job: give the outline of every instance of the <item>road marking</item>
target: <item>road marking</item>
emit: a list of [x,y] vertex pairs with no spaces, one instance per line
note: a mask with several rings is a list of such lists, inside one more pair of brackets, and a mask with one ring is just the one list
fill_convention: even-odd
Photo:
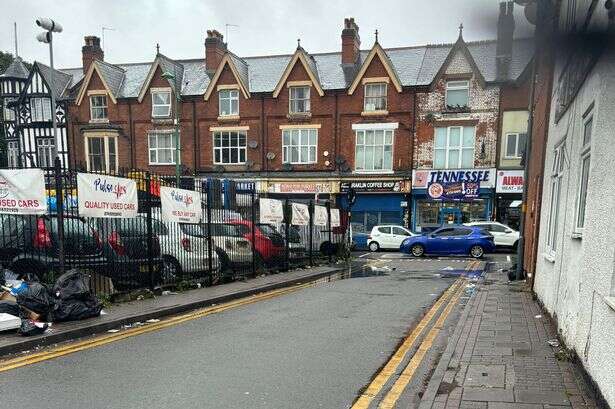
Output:
[[104,345],[127,338],[155,331],[224,311],[242,306],[251,304],[295,292],[302,289],[316,285],[315,281],[310,283],[300,284],[282,289],[274,290],[222,304],[208,307],[189,313],[163,320],[146,326],[133,328],[116,333],[98,336],[94,338],[83,341],[72,343],[68,345],[53,348],[40,352],[4,361],[0,361],[0,372],[3,372],[44,361],[75,353],[80,351]]
[[362,258],[371,254],[372,253],[367,253],[363,254],[357,257]]
[[453,284],[436,302],[403,342],[394,354],[372,381],[352,407],[352,409],[366,409],[395,372],[417,339],[427,327],[440,308],[457,289],[463,280],[457,279]]
[[432,346],[436,338],[443,326],[448,316],[453,309],[464,290],[464,286],[460,286],[458,290],[453,297],[435,323],[404,370],[395,382],[378,407],[380,409],[392,409],[412,378],[426,354]]

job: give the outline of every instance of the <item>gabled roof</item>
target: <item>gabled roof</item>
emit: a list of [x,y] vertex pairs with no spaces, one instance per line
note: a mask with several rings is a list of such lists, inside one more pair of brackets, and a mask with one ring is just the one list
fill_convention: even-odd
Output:
[[470,65],[474,73],[482,84],[486,83],[485,82],[485,78],[483,74],[477,65],[475,60],[472,54],[469,50],[460,32],[458,39],[449,52],[434,78],[435,79],[439,78],[446,70],[459,51],[462,53],[467,61]]
[[402,92],[402,85],[397,75],[397,73],[391,61],[384,50],[377,41],[374,45],[365,59],[362,63],[361,66],[348,90],[348,94],[352,95],[356,89],[369,66],[375,57],[378,56],[393,84],[398,92]]
[[16,57],[7,68],[0,76],[0,78],[27,79],[29,75],[29,70],[25,65],[20,57]]
[[174,80],[168,79],[169,84],[175,93],[178,89],[181,95],[184,70],[183,65],[167,57],[162,54],[158,53],[150,68],[146,78],[141,87],[138,97],[138,102],[142,101],[158,67],[164,73],[170,73],[174,75]]
[[249,68],[245,61],[234,55],[234,54],[227,51],[224,55],[205,91],[204,96],[205,100],[208,100],[212,93],[225,67],[228,66],[235,78],[245,98],[250,98],[249,83]]
[[[71,76],[61,71],[54,69],[46,65],[39,62],[35,62],[32,69],[38,69],[38,70],[50,89],[56,99],[61,99],[65,91],[69,85],[71,81]],[[53,74],[53,87],[51,87],[52,79]]]
[[273,97],[277,98],[288,78],[293,68],[297,62],[300,62],[307,73],[316,90],[321,97],[325,94],[321,86],[318,75],[318,71],[316,62],[303,48],[299,46],[288,63],[273,92]]
[[76,99],[76,104],[80,105],[86,93],[86,90],[95,71],[101,80],[105,89],[114,103],[117,103],[117,98],[121,93],[121,92],[125,78],[125,70],[120,67],[96,60],[90,66],[81,84],[79,92]]

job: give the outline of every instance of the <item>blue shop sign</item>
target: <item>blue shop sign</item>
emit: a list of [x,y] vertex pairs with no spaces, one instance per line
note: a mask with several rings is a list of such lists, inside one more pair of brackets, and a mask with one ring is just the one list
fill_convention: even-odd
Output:
[[480,190],[480,182],[430,182],[427,190],[428,194],[432,199],[439,200],[451,200],[456,201],[467,199],[478,198]]
[[439,184],[443,189],[448,185],[451,190],[464,189],[464,183],[466,191],[478,187],[471,184],[478,184],[480,188],[494,188],[495,184],[496,174],[495,168],[490,168],[474,169],[437,169],[413,170],[412,189],[427,189],[434,184]]

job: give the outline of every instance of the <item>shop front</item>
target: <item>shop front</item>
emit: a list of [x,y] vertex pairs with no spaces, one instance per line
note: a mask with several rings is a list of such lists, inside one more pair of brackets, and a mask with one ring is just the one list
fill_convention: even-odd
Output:
[[296,201],[308,202],[312,200],[315,201],[322,201],[331,200],[338,191],[338,181],[307,181],[303,180],[291,181],[286,180],[284,181],[267,181],[265,190],[269,197],[280,199],[292,199]]
[[524,189],[524,170],[497,170],[496,193],[496,197],[495,216],[496,220],[516,230],[519,230],[523,189]]
[[420,232],[430,231],[444,224],[458,224],[481,220],[491,220],[492,205],[496,176],[496,170],[492,168],[485,169],[457,169],[453,170],[445,169],[414,170],[412,180],[411,227],[413,231]]
[[381,224],[394,224],[406,226],[407,217],[406,212],[410,189],[410,181],[397,180],[349,180],[340,182],[339,188],[340,194],[340,204],[345,210],[348,206],[346,194],[352,187],[356,193],[356,200],[352,208],[351,220],[353,228],[353,233],[370,233],[373,226]]

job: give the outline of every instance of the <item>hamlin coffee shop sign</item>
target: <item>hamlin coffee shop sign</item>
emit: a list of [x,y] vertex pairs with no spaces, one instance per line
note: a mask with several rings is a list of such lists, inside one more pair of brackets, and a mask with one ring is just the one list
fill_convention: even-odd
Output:
[[357,192],[392,192],[390,193],[408,192],[409,189],[405,181],[396,180],[394,181],[372,180],[366,180],[362,181],[348,181],[340,183],[340,190],[343,194],[347,192],[352,188]]
[[480,188],[494,188],[495,169],[469,169],[447,170],[415,170],[413,173],[413,189],[426,189],[429,197],[436,200],[460,200],[478,198],[480,193]]

